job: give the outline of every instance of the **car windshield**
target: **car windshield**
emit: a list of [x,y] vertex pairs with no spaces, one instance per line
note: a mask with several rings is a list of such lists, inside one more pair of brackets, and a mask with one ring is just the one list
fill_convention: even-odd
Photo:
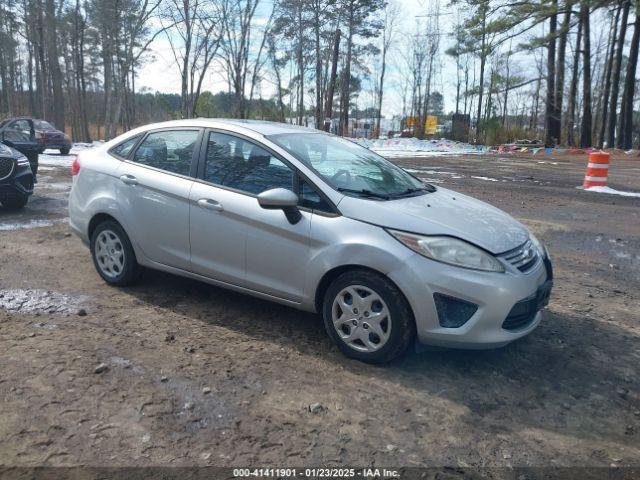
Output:
[[267,138],[282,147],[318,174],[333,188],[347,195],[381,199],[389,199],[404,196],[424,194],[434,190],[433,186],[427,185],[395,165],[369,150],[343,138],[321,133],[270,134]]
[[41,120],[36,120],[35,122],[34,120],[35,127],[36,129],[45,130],[55,130],[55,127],[49,123],[45,121]]

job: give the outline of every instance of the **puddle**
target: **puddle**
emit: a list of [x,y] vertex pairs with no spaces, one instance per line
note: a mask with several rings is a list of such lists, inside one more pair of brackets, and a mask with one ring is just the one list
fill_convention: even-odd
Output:
[[29,314],[75,314],[83,303],[88,299],[84,296],[73,296],[59,292],[36,289],[8,289],[6,290],[0,290],[0,308],[10,312],[24,313]]
[[31,229],[47,227],[53,226],[56,223],[67,222],[69,218],[63,218],[61,219],[46,220],[40,219],[34,219],[24,222],[0,222],[0,231],[9,231],[27,229]]

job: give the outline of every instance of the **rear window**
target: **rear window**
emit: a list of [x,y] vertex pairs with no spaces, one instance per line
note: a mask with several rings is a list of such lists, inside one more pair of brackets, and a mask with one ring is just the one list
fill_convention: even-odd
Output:
[[34,122],[34,126],[36,129],[45,130],[57,130],[54,126],[47,122],[42,120],[35,120]]
[[163,170],[168,172],[186,176],[190,174],[193,157],[200,130],[163,130],[154,132],[148,134],[143,141],[137,148],[132,161],[144,165]]

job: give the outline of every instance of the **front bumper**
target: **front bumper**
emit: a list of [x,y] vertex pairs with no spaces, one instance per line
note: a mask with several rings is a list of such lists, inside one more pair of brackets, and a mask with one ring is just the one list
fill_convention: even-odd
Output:
[[32,171],[29,165],[18,165],[13,173],[7,178],[0,181],[0,198],[15,194],[16,193],[23,195],[31,195],[34,190],[34,183]]
[[[445,347],[481,349],[503,346],[530,333],[539,325],[541,318],[541,308],[547,303],[552,283],[551,263],[549,259],[539,258],[536,264],[526,273],[515,272],[495,273],[470,270],[456,267],[433,261],[416,254],[397,270],[390,272],[389,276],[404,293],[413,309],[419,341],[424,344]],[[438,293],[476,304],[478,310],[459,328],[441,327],[434,299],[433,293]],[[519,323],[515,326],[505,322],[515,308]]]

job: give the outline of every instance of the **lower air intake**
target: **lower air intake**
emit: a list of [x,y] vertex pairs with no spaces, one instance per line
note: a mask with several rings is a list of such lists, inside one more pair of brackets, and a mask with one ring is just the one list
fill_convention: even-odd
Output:
[[462,326],[471,318],[478,308],[477,304],[443,294],[437,293],[433,295],[438,315],[439,323],[442,327],[451,328],[457,328]]

